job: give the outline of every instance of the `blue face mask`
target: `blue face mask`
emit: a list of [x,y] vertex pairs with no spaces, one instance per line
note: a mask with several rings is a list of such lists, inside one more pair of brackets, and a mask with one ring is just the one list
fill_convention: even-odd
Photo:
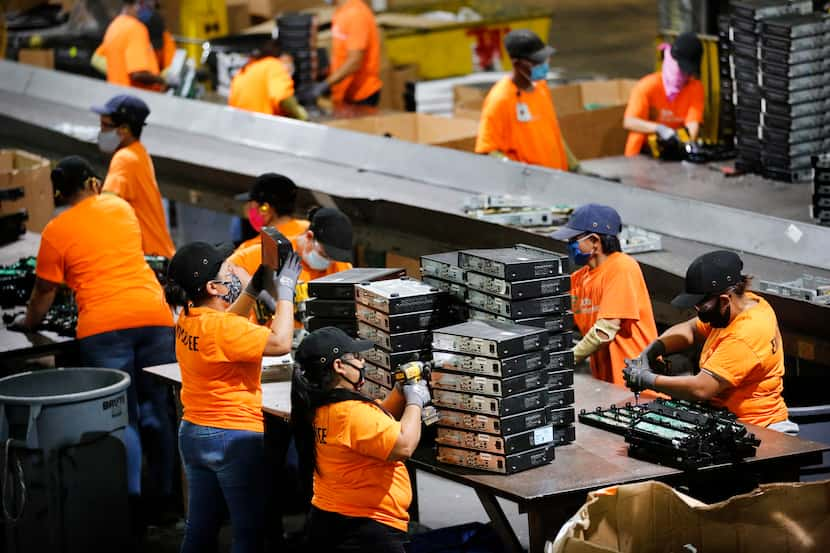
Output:
[[138,10],[137,16],[139,20],[148,25],[153,14],[153,8],[147,5],[141,5]]
[[576,266],[583,266],[587,264],[593,254],[587,253],[583,253],[580,249],[578,241],[568,242],[568,248],[569,256]]
[[542,80],[545,80],[549,71],[549,66],[548,62],[546,62],[539,64],[532,67],[530,76],[530,80],[534,82]]

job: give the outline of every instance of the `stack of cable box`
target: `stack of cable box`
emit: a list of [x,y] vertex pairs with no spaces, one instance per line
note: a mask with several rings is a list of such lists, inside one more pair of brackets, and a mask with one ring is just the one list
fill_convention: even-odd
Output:
[[814,174],[813,191],[811,210],[811,216],[818,224],[830,226],[830,153],[814,156],[813,161]]
[[355,285],[382,280],[399,278],[405,276],[405,270],[401,268],[354,268],[349,270],[329,275],[310,281],[308,285],[309,300],[305,302],[306,315],[305,328],[310,332],[326,326],[333,326],[339,328],[353,337],[357,336],[358,324],[356,316],[355,291]]
[[294,69],[292,77],[296,96],[302,99],[307,97],[307,93],[314,84],[318,75],[318,25],[316,15],[304,13],[286,13],[276,18],[276,27],[280,43],[285,53],[290,54]]
[[432,329],[446,324],[448,294],[415,279],[403,278],[360,284],[355,286],[354,297],[356,301],[357,333],[359,337],[370,340],[376,345],[365,353],[365,377],[367,381],[362,392],[375,399],[384,399],[395,383],[394,373],[401,365],[411,361],[428,361],[431,357]]
[[542,328],[492,321],[469,321],[433,331],[433,346],[432,398],[439,415],[436,439],[437,459],[441,462],[505,474],[511,474],[548,463],[554,459],[554,446],[574,440],[574,393],[572,387],[549,389],[549,354],[546,350],[548,332]]
[[466,304],[467,300],[468,288],[466,281],[466,271],[459,266],[459,251],[433,254],[421,256],[420,267],[423,282],[435,287],[448,294],[448,314],[452,322],[459,322],[466,321],[470,315]]

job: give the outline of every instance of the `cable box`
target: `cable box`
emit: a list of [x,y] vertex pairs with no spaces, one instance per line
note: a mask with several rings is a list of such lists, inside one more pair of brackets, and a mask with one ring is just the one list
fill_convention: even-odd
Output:
[[310,332],[329,326],[339,328],[348,334],[353,337],[357,337],[357,321],[352,318],[341,319],[312,316],[307,319],[305,325],[306,329]]
[[431,384],[434,389],[446,390],[499,397],[507,397],[539,388],[547,387],[548,379],[548,373],[543,369],[530,372],[507,378],[492,378],[434,370],[431,379]]
[[503,455],[510,455],[549,445],[554,444],[554,426],[546,425],[535,429],[507,436],[496,436],[453,428],[438,427],[435,442],[440,445],[481,451]]
[[465,354],[437,351],[433,350],[433,366],[438,369],[466,374],[477,375],[499,378],[508,378],[525,373],[542,369],[547,369],[550,365],[550,355],[544,351],[538,351],[499,360],[485,357],[478,357]]
[[448,294],[450,298],[457,300],[463,303],[466,301],[467,293],[467,286],[465,285],[434,277],[427,276],[423,276],[422,281],[426,284]]
[[571,350],[564,350],[566,351],[552,352],[547,352],[549,355],[549,361],[546,367],[547,371],[552,371],[573,370],[575,365],[573,351]]
[[385,388],[391,390],[394,386],[395,383],[392,376],[392,372],[367,361],[365,363],[365,379],[381,385]]
[[573,332],[568,331],[556,334],[549,334],[547,345],[543,348],[549,352],[567,352],[573,349]]
[[398,352],[388,352],[376,345],[375,347],[362,353],[366,360],[387,370],[394,371],[407,362],[419,360],[424,361],[429,360],[431,356],[431,351],[427,349]]
[[576,435],[575,426],[571,425],[570,426],[554,427],[554,438],[553,442],[555,446],[559,446],[566,445],[575,441]]
[[332,274],[308,282],[308,294],[312,297],[326,299],[333,299],[354,300],[354,285],[369,282],[387,279],[393,279],[406,276],[406,269],[392,268],[355,268]]
[[422,275],[441,279],[459,284],[465,284],[465,272],[459,265],[459,252],[451,252],[425,255],[420,258]]
[[471,307],[497,314],[511,319],[537,317],[541,316],[563,314],[571,309],[571,295],[567,294],[521,300],[508,300],[475,290],[469,290],[467,301]]
[[547,386],[549,390],[558,390],[572,388],[574,383],[574,374],[573,369],[565,369],[567,370],[547,371]]
[[436,459],[442,463],[476,469],[503,474],[513,474],[536,467],[548,464],[554,460],[555,455],[554,448],[547,446],[508,456],[438,445]]
[[555,277],[522,281],[510,282],[499,278],[477,273],[469,272],[466,276],[468,286],[473,289],[509,300],[525,299],[562,294],[570,290],[570,276],[566,275]]
[[779,90],[774,88],[770,88],[766,90],[764,95],[766,100],[772,102],[790,104],[795,104],[827,101],[830,97],[830,86],[817,86],[816,88],[812,88],[790,92],[786,90]]
[[804,50],[793,51],[772,49],[762,46],[762,55],[763,59],[773,63],[784,64],[797,64],[823,60],[830,56],[830,44],[827,46]]
[[359,392],[372,399],[379,400],[384,400],[392,388],[388,389],[375,382],[368,380],[367,379]]
[[416,312],[399,315],[389,315],[361,304],[356,304],[356,316],[358,320],[390,333],[408,332],[429,329],[446,324],[447,314],[441,309]]
[[390,315],[433,310],[442,305],[445,295],[438,290],[422,282],[407,278],[402,278],[355,285],[355,299],[360,303]]
[[568,274],[569,261],[567,256],[530,246],[517,245],[512,248],[489,249],[479,250],[464,250],[459,253],[459,264],[464,269],[496,277],[511,282],[559,276]]
[[792,39],[815,35],[826,34],[830,29],[830,20],[825,13],[817,13],[814,12],[806,14],[797,14],[773,17],[766,19],[762,22],[763,34],[773,36]]
[[391,334],[383,331],[362,321],[359,321],[357,333],[360,338],[370,340],[380,347],[391,352],[399,352],[426,349],[430,348],[431,340],[431,333],[427,330]]
[[309,316],[334,319],[355,319],[355,303],[353,299],[347,300],[308,299],[305,303],[306,312]]
[[562,314],[528,318],[522,319],[512,319],[499,315],[478,309],[472,308],[469,311],[470,318],[473,320],[496,321],[543,328],[550,333],[557,333],[571,330],[574,325],[573,315],[570,311]]
[[574,407],[553,410],[550,406],[507,417],[491,416],[447,409],[440,409],[439,414],[439,426],[455,428],[504,436],[518,433],[548,425],[557,426],[563,426],[574,423],[575,417]]
[[570,387],[569,389],[553,390],[548,390],[547,406],[556,409],[572,406],[574,402],[574,390]]
[[[555,405],[551,402],[551,393],[559,393],[542,388],[503,398],[499,398],[473,394],[437,389],[433,389],[433,403],[436,407],[440,407],[501,417],[518,414],[527,411]],[[560,405],[565,408],[568,405]],[[573,394],[571,389],[571,399]]]
[[766,48],[791,52],[821,48],[828,45],[827,37],[823,34],[793,38],[782,37],[763,34],[760,38],[761,40],[762,48]]
[[439,350],[483,356],[502,359],[544,349],[548,342],[548,332],[543,329],[493,321],[470,321],[438,329],[433,332],[433,348]]
[[732,0],[729,4],[730,13],[734,17],[757,20],[766,19],[772,17],[782,16],[791,14],[808,13],[812,11],[812,3],[810,0],[804,1],[792,1],[786,4],[780,0],[748,0],[738,1]]

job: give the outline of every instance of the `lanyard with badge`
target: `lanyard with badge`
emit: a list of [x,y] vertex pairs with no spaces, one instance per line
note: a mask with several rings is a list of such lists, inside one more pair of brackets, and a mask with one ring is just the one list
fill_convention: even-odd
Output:
[[517,91],[516,116],[518,122],[530,122],[532,119],[532,115],[528,105],[520,100],[521,95],[521,91]]

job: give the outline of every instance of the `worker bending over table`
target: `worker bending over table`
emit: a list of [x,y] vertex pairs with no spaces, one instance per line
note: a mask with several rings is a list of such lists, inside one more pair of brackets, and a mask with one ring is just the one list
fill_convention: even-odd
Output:
[[142,445],[138,428],[154,431],[158,436],[147,456],[152,465],[148,467],[163,495],[171,495],[174,464],[173,422],[167,412],[166,388],[140,370],[146,367],[169,363],[175,361],[173,319],[156,276],[143,257],[141,228],[134,212],[128,203],[114,195],[101,194],[102,184],[86,160],[76,155],[61,160],[50,174],[57,204],[69,207],[50,221],[43,230],[36,262],[36,279],[26,312],[12,323],[12,329],[27,331],[35,330],[47,313],[62,282],[72,289],[78,308],[77,338],[82,366],[118,369],[127,372],[131,379],[127,394],[129,424],[125,431],[127,458],[127,483],[135,529],[141,531],[141,504]]
[[663,44],[659,47],[663,54],[662,70],[643,77],[633,88],[624,116],[623,126],[629,133],[625,149],[625,156],[635,156],[641,153],[647,145],[647,135],[656,134],[662,141],[668,141],[675,137],[677,129],[685,127],[691,140],[697,140],[704,114],[704,88],[698,77],[703,51],[700,41],[694,33],[688,32],[679,35],[673,45]]
[[593,377],[623,386],[624,360],[636,355],[658,335],[649,295],[638,261],[622,252],[618,235],[622,228],[620,216],[612,207],[595,204],[587,204],[575,210],[566,225],[552,234],[552,238],[567,241],[570,259],[578,268],[571,276],[572,309],[575,323],[583,337],[574,348],[575,362],[580,363],[589,356]]
[[298,449],[300,465],[313,479],[313,497],[307,525],[308,551],[394,553],[403,553],[409,517],[408,509],[412,499],[412,490],[408,472],[403,461],[411,456],[420,441],[422,408],[431,400],[425,380],[394,387],[383,402],[373,400],[360,393],[364,380],[364,362],[361,352],[373,348],[370,340],[354,340],[338,328],[326,327],[309,334],[300,345],[295,356],[297,363],[293,376],[291,420]]
[[530,30],[518,29],[507,34],[504,39],[504,45],[513,65],[512,73],[496,83],[487,95],[483,105],[479,132],[474,152],[555,169],[576,171],[580,164],[570,151],[561,134],[556,112],[546,80],[549,69],[548,61],[554,50]]
[[[784,354],[781,336],[774,311],[766,300],[748,291],[752,278],[742,274],[743,262],[735,252],[721,250],[705,254],[695,259],[688,268],[685,279],[685,291],[671,302],[677,308],[695,308],[698,316],[670,328],[651,344],[624,370],[626,384],[634,391],[650,389],[681,399],[697,401],[709,401],[734,413],[740,421],[791,434],[798,434],[798,425],[789,421],[787,407],[783,398]],[[700,370],[695,376],[667,376],[659,373],[662,369],[661,356],[685,350],[702,341],[703,345],[699,361]]]
[[249,111],[272,115],[289,117],[305,121],[309,118],[306,110],[300,105],[295,95],[293,78],[282,59],[282,48],[278,35],[278,28],[275,27],[272,37],[252,52],[250,61],[239,70],[232,79],[228,101],[229,106]]
[[256,177],[250,190],[236,198],[246,201],[245,213],[249,225],[256,234],[252,237],[241,242],[236,251],[238,251],[253,245],[258,245],[262,242],[260,232],[263,227],[273,227],[289,239],[307,231],[310,224],[309,220],[295,218],[297,194],[297,186],[291,179],[283,175],[274,173],[266,173]]
[[155,255],[171,258],[175,250],[167,225],[162,200],[156,178],[152,160],[140,139],[145,122],[151,111],[144,101],[132,95],[116,95],[103,106],[96,106],[91,109],[100,116],[100,129],[98,137],[99,149],[104,153],[112,156],[106,178],[103,185],[103,192],[117,195],[127,201],[133,209],[141,227],[142,249],[146,255]]
[[336,7],[332,17],[331,31],[332,37],[332,54],[330,75],[322,82],[315,85],[312,90],[312,95],[315,99],[330,93],[332,101],[336,107],[352,105],[378,107],[383,83],[380,78],[380,55],[381,41],[380,32],[371,9],[363,0],[334,0]]
[[292,253],[274,278],[276,293],[276,314],[269,328],[253,324],[246,318],[257,296],[267,286],[264,266],[258,268],[243,291],[241,281],[224,264],[228,252],[202,242],[194,242],[180,249],[170,262],[165,293],[169,304],[182,307],[176,327],[176,357],[181,368],[182,382],[181,400],[183,411],[179,434],[179,445],[188,485],[187,519],[181,553],[215,551],[226,505],[231,517],[234,553],[261,552],[264,545],[265,505],[265,455],[264,451],[261,374],[263,355],[282,355],[290,352],[293,329],[293,298],[300,267],[299,258]]

